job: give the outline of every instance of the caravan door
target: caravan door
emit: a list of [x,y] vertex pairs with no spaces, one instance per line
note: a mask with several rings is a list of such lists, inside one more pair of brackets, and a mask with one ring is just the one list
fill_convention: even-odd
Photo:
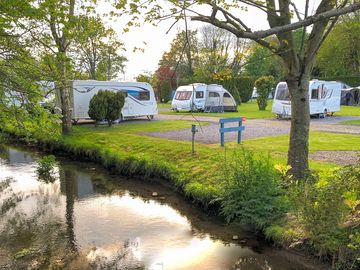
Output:
[[221,99],[221,97],[220,92],[213,91],[209,91],[208,94],[208,98],[206,104],[208,106],[213,106],[211,107],[220,106],[222,104]]

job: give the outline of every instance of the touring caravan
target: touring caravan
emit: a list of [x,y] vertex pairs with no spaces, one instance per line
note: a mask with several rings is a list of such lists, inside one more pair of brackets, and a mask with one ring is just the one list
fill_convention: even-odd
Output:
[[[310,111],[310,115],[317,115],[320,117],[326,117],[329,113],[333,113],[340,110],[340,106],[341,90],[347,86],[344,83],[335,81],[311,80],[309,83],[309,93]],[[275,92],[275,96],[273,102],[272,109],[272,113],[276,114],[279,118],[286,117],[291,117],[291,107],[290,94],[286,82],[280,82],[277,86]]]
[[[151,120],[158,112],[157,105],[153,89],[150,84],[141,82],[123,82],[107,81],[85,80],[75,80],[70,82],[70,96],[73,122],[76,122],[81,119],[90,119],[88,112],[90,100],[98,91],[103,90],[120,91],[124,93],[126,97],[123,109],[120,116],[120,120],[136,117],[146,116]],[[60,109],[60,104],[59,93],[57,93],[56,106]]]
[[237,111],[237,106],[236,102],[231,94],[225,89],[220,85],[212,84],[208,85],[199,83],[195,83],[197,84],[192,84],[178,87],[173,98],[172,103],[172,109],[176,111],[197,111],[214,112],[233,111]]

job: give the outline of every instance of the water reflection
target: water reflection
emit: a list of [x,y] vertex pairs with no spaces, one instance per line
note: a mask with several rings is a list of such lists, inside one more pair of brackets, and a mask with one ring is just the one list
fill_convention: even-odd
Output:
[[[257,253],[250,249],[231,242],[232,227],[225,228],[216,221],[209,222],[207,217],[194,207],[160,187],[129,179],[112,178],[87,167],[86,164],[74,164],[61,160],[54,182],[49,184],[37,180],[35,169],[36,155],[15,149],[10,149],[7,153],[0,154],[0,203],[1,207],[0,232],[0,268],[11,269],[27,268],[32,269],[44,268],[95,269],[234,269],[271,269],[272,259]],[[277,263],[276,269],[290,269],[296,265],[286,261]],[[149,195],[155,188],[166,200],[155,200]]]

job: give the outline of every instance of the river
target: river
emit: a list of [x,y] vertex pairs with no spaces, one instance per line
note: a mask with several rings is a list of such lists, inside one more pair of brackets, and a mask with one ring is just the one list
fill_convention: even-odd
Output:
[[[137,179],[131,179],[109,174],[100,167],[90,163],[72,161],[62,157],[58,157],[53,179],[45,181],[38,177],[36,170],[36,162],[42,154],[28,149],[7,146],[0,149],[0,269],[150,269],[159,270],[182,269],[212,270],[225,269],[281,269],[318,269],[323,266],[303,257],[269,247],[249,233],[236,226],[227,226],[215,217],[206,215],[202,210],[190,203],[182,196],[161,185]],[[233,240],[234,234],[240,238]]]

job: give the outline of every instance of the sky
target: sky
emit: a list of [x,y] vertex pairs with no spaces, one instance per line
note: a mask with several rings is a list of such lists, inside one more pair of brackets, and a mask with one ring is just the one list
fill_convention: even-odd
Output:
[[[105,19],[105,23],[112,27],[117,33],[120,39],[125,45],[126,50],[123,54],[128,58],[124,74],[120,75],[119,80],[124,81],[134,81],[136,76],[142,73],[153,72],[157,69],[158,63],[164,52],[170,50],[170,44],[177,32],[185,29],[185,25],[184,21],[180,21],[167,33],[174,20],[172,19],[160,23],[155,27],[148,23],[144,23],[139,27],[130,28],[130,31],[126,33],[122,32],[129,19],[126,15],[114,20]],[[268,29],[267,21],[264,13],[255,8],[250,8],[247,12],[241,12],[237,11],[233,14],[241,17],[246,23],[254,30]],[[100,14],[106,13],[113,9],[111,5],[107,2],[98,2],[97,12]],[[188,26],[189,30],[194,30],[201,27],[202,23],[188,20]],[[316,7],[320,0],[310,0],[310,14]],[[294,0],[299,9],[304,6],[305,0]],[[203,14],[209,14],[209,9],[202,7],[196,10]],[[133,51],[134,47],[143,48],[144,52],[138,51]]]

